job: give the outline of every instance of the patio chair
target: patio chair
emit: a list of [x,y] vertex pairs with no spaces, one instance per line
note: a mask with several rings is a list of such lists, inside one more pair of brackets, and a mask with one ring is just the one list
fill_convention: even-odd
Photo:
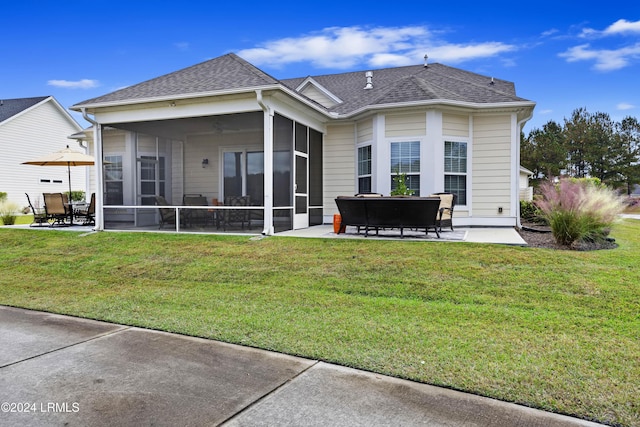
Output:
[[[175,209],[171,208],[159,208],[160,216],[160,227],[158,228],[162,228],[166,224],[171,224],[175,225],[176,221]],[[155,201],[157,206],[170,206],[164,197],[160,196],[155,196]]]
[[35,208],[30,200],[29,195],[25,192],[28,202],[29,206],[32,212],[34,217],[33,221],[30,225],[30,227],[38,226],[49,225],[46,212],[44,208]]
[[[206,226],[212,216],[209,210],[199,209],[187,209],[185,215],[185,222],[188,226],[192,226],[195,224]],[[207,198],[199,194],[185,194],[183,197],[183,205],[188,206],[208,206]]]
[[83,225],[95,225],[95,193],[92,193],[89,205],[83,209],[79,209],[74,212],[74,215],[79,218],[83,218]]
[[66,220],[68,217],[68,212],[64,202],[63,193],[43,193],[46,217],[47,221],[51,221],[50,226],[52,227],[57,224],[61,226],[66,225]]
[[434,197],[439,197],[441,201],[438,213],[437,224],[438,228],[441,233],[443,227],[449,227],[452,231],[454,230],[452,220],[454,209],[457,199],[457,195],[452,193],[434,193],[429,196]]
[[[251,224],[249,212],[247,209],[223,209],[223,218],[222,222],[224,232],[230,226],[235,223],[241,223],[242,229],[243,231],[245,227],[245,223],[247,223],[250,230]],[[250,206],[250,196],[226,196],[224,200],[224,206]]]

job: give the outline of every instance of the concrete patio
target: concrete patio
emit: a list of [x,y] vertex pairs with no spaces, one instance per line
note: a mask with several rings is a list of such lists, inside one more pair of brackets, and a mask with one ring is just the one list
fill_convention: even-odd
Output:
[[[405,230],[403,241],[466,242],[500,244],[522,246],[528,245],[513,227],[482,228],[476,227],[456,227],[454,231],[443,229],[438,239],[432,230],[427,234],[422,231]],[[399,229],[381,230],[378,236],[372,231],[367,238],[362,230],[359,234],[355,227],[347,227],[346,233],[335,234],[331,223],[297,230],[293,230],[276,233],[275,236],[282,237],[321,238],[356,239],[379,239],[383,240],[396,239],[401,239]],[[23,223],[22,225],[2,226],[8,228],[28,229],[44,231],[80,232],[89,233],[94,231],[92,226],[80,225],[61,227],[31,227]],[[218,233],[195,229],[187,229],[184,233],[240,235],[249,235],[260,236],[258,229],[240,233]],[[135,232],[155,232],[172,233],[176,231],[169,229],[159,230],[156,226],[147,229],[123,230],[109,230],[105,232],[116,232],[120,231]]]

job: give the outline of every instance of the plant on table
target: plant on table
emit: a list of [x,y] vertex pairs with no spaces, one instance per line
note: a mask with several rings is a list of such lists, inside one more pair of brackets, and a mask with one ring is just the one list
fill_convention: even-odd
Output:
[[561,245],[570,246],[577,241],[596,241],[606,238],[612,226],[624,209],[623,199],[615,192],[594,179],[562,179],[556,183],[549,181],[542,184],[540,188],[543,197],[535,202],[550,225],[555,240]]
[[415,192],[407,187],[407,177],[406,173],[402,173],[396,172],[396,174],[393,178],[394,187],[390,193],[391,196],[412,196]]
[[70,195],[69,196],[69,191],[64,192],[69,198],[72,202],[80,202],[85,201],[85,192],[80,190],[72,190]]

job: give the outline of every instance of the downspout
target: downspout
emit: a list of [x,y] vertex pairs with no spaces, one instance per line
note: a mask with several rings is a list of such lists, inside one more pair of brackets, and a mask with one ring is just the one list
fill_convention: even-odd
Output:
[[516,213],[517,213],[516,220],[516,224],[517,228],[522,228],[520,213],[519,202],[520,178],[520,161],[521,139],[522,128],[526,122],[530,120],[533,116],[533,108],[529,115],[521,120],[517,124],[517,152],[516,150],[517,166],[516,191],[517,208]]
[[256,92],[257,102],[264,113],[263,134],[264,164],[264,222],[263,235],[274,235],[273,218],[273,150],[274,146],[273,135],[273,127],[274,111],[266,102],[263,98],[262,90],[258,89]]
[[83,118],[93,125],[93,130],[95,166],[96,187],[95,208],[95,231],[104,231],[103,201],[104,197],[103,184],[103,154],[101,125],[96,121],[92,119],[87,115],[86,108],[82,107],[81,109]]

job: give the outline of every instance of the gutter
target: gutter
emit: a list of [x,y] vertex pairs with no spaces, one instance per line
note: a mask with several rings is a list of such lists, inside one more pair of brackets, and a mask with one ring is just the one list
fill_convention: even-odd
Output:
[[93,125],[93,138],[95,153],[94,152],[95,164],[96,187],[95,210],[95,231],[104,231],[104,226],[103,203],[104,198],[103,185],[103,154],[101,125],[96,121],[88,116],[85,107],[81,107],[82,116],[87,121]]
[[516,212],[516,225],[518,228],[522,228],[520,213],[519,204],[520,172],[519,174],[520,164],[520,157],[521,143],[520,136],[522,132],[522,128],[526,122],[530,120],[533,116],[533,108],[528,116],[517,122],[517,153],[516,151],[518,169],[516,191],[516,197],[518,202],[517,204],[518,208]]
[[255,90],[257,102],[263,112],[263,141],[264,163],[264,203],[264,221],[262,235],[266,236],[274,234],[273,219],[273,149],[274,145],[273,136],[273,127],[274,111],[272,107],[267,104],[263,97],[262,89]]

